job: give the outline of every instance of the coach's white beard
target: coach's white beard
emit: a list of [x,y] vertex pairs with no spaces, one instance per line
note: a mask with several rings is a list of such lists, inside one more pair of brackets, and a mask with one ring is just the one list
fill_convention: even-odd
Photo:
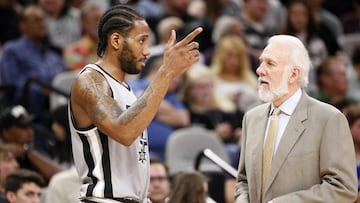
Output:
[[[288,74],[284,73],[280,84],[279,87],[275,88],[273,86],[271,82],[261,78],[260,76],[258,82],[259,82],[259,86],[258,95],[260,99],[266,102],[270,102],[275,100],[283,96],[288,93],[288,82],[287,84],[288,78]],[[262,80],[268,82],[269,89],[267,89],[260,85],[260,80]]]

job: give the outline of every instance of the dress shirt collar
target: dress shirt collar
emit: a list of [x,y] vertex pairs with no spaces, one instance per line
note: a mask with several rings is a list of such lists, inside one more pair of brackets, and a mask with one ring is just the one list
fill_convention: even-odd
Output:
[[[293,113],[297,105],[300,100],[302,93],[302,91],[300,87],[293,95],[279,106],[281,113],[283,113],[289,116]],[[275,107],[273,103],[271,105],[271,109],[269,113],[269,117],[271,115],[274,110]]]

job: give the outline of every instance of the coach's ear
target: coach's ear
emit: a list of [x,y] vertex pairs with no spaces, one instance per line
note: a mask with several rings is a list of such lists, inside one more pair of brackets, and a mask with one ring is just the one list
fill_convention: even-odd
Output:
[[299,81],[300,73],[300,69],[299,67],[296,67],[292,68],[292,69],[289,76],[289,82],[291,83],[295,83]]
[[117,51],[122,49],[123,44],[123,40],[124,40],[121,34],[117,33],[119,32],[115,32],[111,34],[109,40],[110,42],[109,43],[113,49]]

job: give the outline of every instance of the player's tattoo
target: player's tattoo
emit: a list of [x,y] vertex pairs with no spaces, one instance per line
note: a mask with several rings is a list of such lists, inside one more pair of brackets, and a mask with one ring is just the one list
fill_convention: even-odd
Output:
[[89,74],[84,74],[80,91],[81,95],[82,94],[86,101],[90,101],[95,99],[97,102],[93,107],[90,112],[91,116],[100,120],[105,120],[109,113],[112,119],[119,117],[122,112],[120,108],[119,108],[114,100],[109,97],[111,94],[110,90],[103,76],[98,74],[94,74],[88,75]]
[[133,121],[134,118],[147,106],[147,102],[150,95],[153,94],[153,89],[149,86],[144,93],[137,101],[136,105],[131,106],[127,111],[128,111],[126,115],[125,114],[121,122],[123,124],[127,124]]

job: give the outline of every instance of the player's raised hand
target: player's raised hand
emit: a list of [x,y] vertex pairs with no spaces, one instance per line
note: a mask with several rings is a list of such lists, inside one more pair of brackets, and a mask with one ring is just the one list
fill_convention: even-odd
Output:
[[201,33],[203,29],[200,27],[198,27],[180,41],[176,43],[176,33],[173,29],[169,39],[165,47],[164,54],[164,63],[162,68],[166,68],[169,73],[174,77],[182,73],[193,64],[199,61],[200,55],[198,42],[192,40]]

